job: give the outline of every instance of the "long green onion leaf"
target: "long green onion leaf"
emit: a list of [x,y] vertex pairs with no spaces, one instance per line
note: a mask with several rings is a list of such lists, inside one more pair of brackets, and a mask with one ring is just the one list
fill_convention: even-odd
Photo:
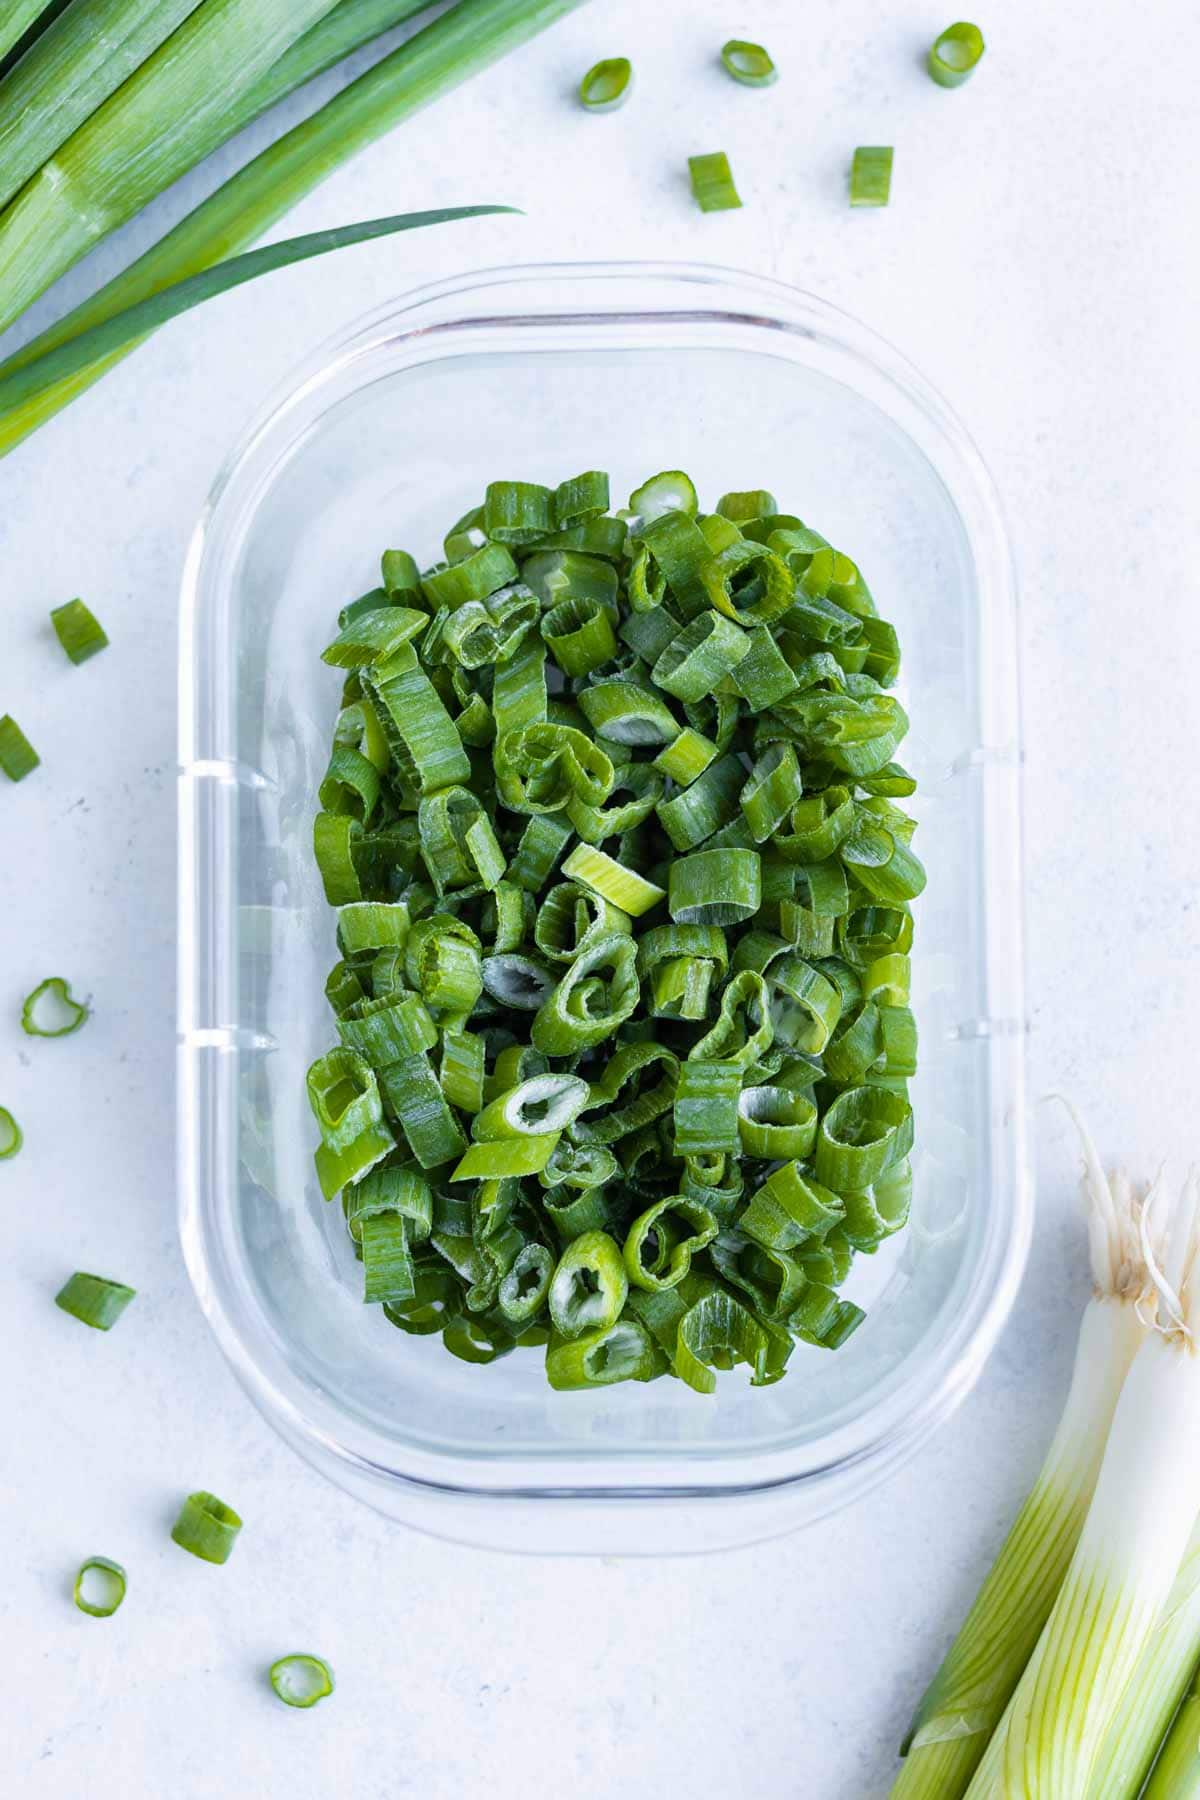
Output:
[[633,68],[628,58],[620,57],[600,61],[591,67],[581,81],[579,91],[581,103],[588,111],[597,112],[616,110],[627,102],[632,88]]
[[41,759],[16,721],[10,714],[0,715],[0,768],[10,781],[20,782],[39,765]]
[[859,146],[854,152],[850,177],[850,204],[854,207],[886,207],[889,202],[894,152],[892,147],[869,147]]
[[23,1146],[24,1138],[20,1125],[10,1110],[0,1106],[0,1160],[7,1160],[17,1155]]
[[742,85],[761,87],[773,83],[777,78],[778,71],[770,55],[763,46],[742,40],[732,39],[725,43],[721,52],[721,61],[728,74]]
[[1081,1322],[1072,1379],[1062,1418],[1041,1470],[976,1599],[917,1710],[901,1750],[907,1761],[892,1790],[893,1800],[956,1800],[966,1792],[1033,1652],[1056,1599],[1084,1525],[1121,1388],[1146,1331],[1141,1316],[1152,1290],[1138,1239],[1140,1203],[1123,1173],[1107,1178],[1085,1132],[1083,1194],[1087,1211],[1093,1290]]
[[[0,59],[6,59],[13,50],[50,7],[51,0],[8,0],[0,21]],[[0,69],[4,63],[0,61]]]
[[99,622],[82,600],[76,598],[52,610],[50,615],[53,628],[64,651],[71,662],[77,665],[85,662],[108,646],[109,640]]
[[707,212],[740,208],[743,204],[737,192],[726,152],[720,151],[689,157],[688,164],[693,194],[701,210]]
[[39,35],[22,59],[0,83],[0,209],[20,189],[89,117],[140,67],[197,7],[200,0],[145,0],[144,4],[131,5],[129,0],[77,0]]
[[387,235],[467,218],[516,211],[503,206],[485,205],[399,215],[328,229],[285,240],[229,259],[162,291],[51,350],[35,362],[0,376],[0,415],[15,410],[50,384],[65,382],[93,364],[110,358],[169,320],[258,277],[309,259]]
[[79,1610],[92,1617],[107,1618],[114,1615],[125,1599],[127,1588],[126,1571],[121,1565],[105,1557],[97,1556],[90,1558],[82,1564],[75,1578],[73,1594],[75,1605]]
[[46,1038],[57,1038],[72,1034],[83,1026],[90,1015],[89,1005],[75,1000],[65,979],[51,976],[39,984],[25,999],[22,1006],[21,1025],[27,1035]]
[[[13,356],[0,370],[0,378],[83,332],[253,243],[331,171],[411,114],[494,62],[573,10],[581,0],[462,0],[393,51],[249,163],[124,272]],[[101,376],[131,346],[123,346],[42,387],[17,406],[0,405],[0,456]]]
[[290,1707],[308,1709],[334,1692],[334,1678],[332,1669],[323,1659],[308,1653],[293,1653],[277,1660],[270,1668],[269,1677],[272,1688],[279,1699]]
[[928,57],[928,69],[934,81],[946,88],[958,87],[969,80],[984,53],[985,45],[982,34],[977,26],[968,22],[960,22],[952,25],[939,35],[930,49]]
[[75,1272],[55,1296],[55,1303],[60,1309],[94,1329],[106,1331],[113,1327],[137,1292],[124,1284],[83,1272]]
[[429,8],[431,0],[340,0],[329,13],[312,25],[260,78],[232,108],[226,123],[229,138],[253,119],[326,70],[333,68],[356,50]]
[[224,117],[240,93],[246,91],[310,25],[330,11],[336,0],[207,0],[60,148],[0,214],[0,331],[13,322],[38,296],[102,238],[122,224],[224,140]]
[[197,1491],[187,1496],[171,1531],[172,1541],[193,1555],[212,1564],[225,1564],[231,1555],[243,1523],[238,1514],[208,1491]]

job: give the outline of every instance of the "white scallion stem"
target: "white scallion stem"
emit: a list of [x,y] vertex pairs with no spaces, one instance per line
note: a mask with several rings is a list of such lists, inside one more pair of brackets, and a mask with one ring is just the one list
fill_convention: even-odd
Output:
[[1159,1308],[1155,1328],[1139,1348],[1118,1400],[1092,1504],[1055,1606],[989,1752],[969,1791],[970,1800],[999,1793],[1006,1800],[1087,1800],[1111,1718],[1165,1610],[1196,1516],[1200,1490],[1200,1362],[1193,1333],[1200,1318],[1200,1295],[1193,1294],[1193,1267],[1197,1258],[1199,1189],[1190,1179],[1172,1224],[1164,1269],[1153,1269]]
[[1105,1442],[1126,1374],[1145,1335],[1144,1311],[1151,1289],[1140,1251],[1138,1221],[1140,1205],[1125,1175],[1106,1180],[1089,1137],[1079,1124],[1085,1152],[1083,1185],[1095,1295],[1083,1314],[1070,1392],[1044,1465],[958,1635],[918,1708],[905,1748],[906,1762],[892,1789],[892,1800],[958,1800],[967,1790],[1042,1632],[1080,1537],[1102,1461]]

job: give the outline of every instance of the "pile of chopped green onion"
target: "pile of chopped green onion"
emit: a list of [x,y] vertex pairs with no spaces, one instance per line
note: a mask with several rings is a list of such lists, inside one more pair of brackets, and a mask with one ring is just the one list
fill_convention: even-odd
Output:
[[900,648],[855,564],[763,490],[728,494],[706,515],[687,476],[672,470],[647,481],[613,517],[606,474],[590,471],[552,488],[502,479],[446,534],[443,560],[422,570],[405,550],[384,552],[381,585],[345,607],[323,660],[346,675],[313,841],[341,952],[325,986],[340,1040],[308,1072],[321,1192],[341,1201],[369,1300],[405,1332],[439,1333],[453,1355],[486,1363],[522,1345],[544,1346],[550,1384],[567,1390],[672,1374],[704,1393],[736,1362],[760,1385],[781,1377],[796,1340],[835,1348],[864,1316],[840,1291],[856,1252],[870,1253],[908,1217],[916,1027],[909,1004],[910,903],[925,885],[902,800],[915,783],[893,759],[908,722],[895,697]]

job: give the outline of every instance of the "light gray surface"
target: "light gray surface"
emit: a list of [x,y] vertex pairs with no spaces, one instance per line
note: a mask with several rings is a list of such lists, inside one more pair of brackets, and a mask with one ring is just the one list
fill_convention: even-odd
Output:
[[[944,94],[920,70],[920,51],[949,15],[909,5],[645,4],[596,0],[552,34],[357,160],[291,216],[295,231],[409,205],[523,201],[530,216],[378,245],[245,292],[174,328],[0,467],[0,708],[16,712],[46,760],[34,779],[0,794],[0,1098],[25,1124],[27,1150],[0,1173],[4,1239],[2,1525],[0,1778],[21,1795],[325,1796],[517,1799],[543,1783],[591,1800],[612,1791],[862,1800],[884,1790],[900,1726],[1029,1481],[1060,1403],[1084,1281],[1068,1136],[1053,1114],[1038,1120],[1041,1210],[1033,1263],[1014,1320],[975,1395],[908,1469],[839,1518],[779,1544],[689,1563],[554,1563],[460,1551],[391,1528],[313,1476],[275,1440],[227,1375],[188,1288],[175,1241],[173,1184],[174,610],[182,554],[212,473],[250,409],[303,351],[353,313],[417,281],[499,261],[626,255],[709,257],[811,286],[894,339],[949,396],[977,437],[1007,504],[1023,579],[1026,690],[1032,1090],[1062,1085],[1085,1106],[1103,1146],[1149,1161],[1194,1150],[1199,844],[1189,804],[1200,638],[1193,74],[1200,22],[1180,4],[1140,18],[1124,6],[1005,0],[974,83]],[[250,1523],[232,1565],[216,1571],[181,1555],[165,1535],[181,1492],[203,1483],[239,1506]],[[65,1042],[26,1045],[13,1022],[21,993],[48,972],[68,974],[96,1003],[87,1031]],[[142,1291],[117,1332],[100,1339],[54,1310],[50,1296],[74,1266],[122,1277]],[[326,1654],[340,1676],[336,1698],[308,1717],[280,1709],[262,1682],[266,1663],[294,1647]],[[570,105],[570,85],[594,58],[634,48],[639,88],[623,114],[590,120]],[[113,650],[73,671],[47,632],[48,607],[82,591],[111,630]],[[75,1564],[97,1550],[128,1565],[131,1594],[113,1622],[87,1620],[69,1605]],[[896,143],[894,202],[886,213],[849,213],[844,168],[856,141]],[[683,160],[721,144],[729,151],[747,209],[703,218],[690,206]],[[710,59],[731,29],[771,44],[784,78],[767,94],[730,85]],[[122,255],[179,211],[177,197],[126,235]]]

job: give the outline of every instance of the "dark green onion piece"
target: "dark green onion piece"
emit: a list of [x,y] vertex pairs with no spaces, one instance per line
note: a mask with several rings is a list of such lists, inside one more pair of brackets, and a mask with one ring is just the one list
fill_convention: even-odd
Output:
[[230,1557],[243,1523],[239,1515],[212,1494],[205,1491],[198,1491],[189,1495],[183,1504],[171,1532],[172,1541],[195,1556],[212,1564],[224,1564]]
[[958,22],[950,26],[936,39],[928,54],[928,69],[934,81],[945,88],[956,88],[969,80],[984,53],[985,45],[982,33],[974,23]]
[[17,782],[25,778],[40,762],[40,758],[15,720],[6,713],[0,719],[0,768],[11,781]]
[[64,651],[73,664],[81,664],[108,646],[109,640],[101,625],[81,599],[76,598],[52,610],[50,616],[55,632]]
[[334,1678],[332,1668],[322,1659],[309,1653],[294,1653],[277,1660],[271,1667],[269,1673],[270,1683],[277,1697],[289,1707],[308,1709],[334,1692]]
[[107,1618],[115,1614],[125,1599],[127,1588],[126,1572],[120,1564],[105,1557],[97,1556],[90,1558],[82,1564],[75,1578],[73,1594],[75,1606],[90,1617]]
[[744,85],[759,87],[771,84],[777,77],[777,70],[770,55],[763,46],[741,40],[731,39],[724,44],[721,53],[721,61],[728,74]]
[[22,1129],[14,1116],[9,1109],[0,1106],[0,1160],[6,1160],[15,1156],[21,1149],[24,1141]]
[[894,151],[892,147],[860,147],[854,151],[850,180],[850,206],[883,207],[889,203]]
[[701,210],[707,212],[740,208],[743,204],[735,188],[727,155],[722,151],[689,157],[689,169],[693,194]]
[[623,105],[631,93],[633,72],[630,59],[620,57],[598,61],[585,75],[581,82],[579,92],[581,102],[586,109],[595,112],[612,111]]
[[60,1309],[94,1329],[106,1331],[114,1325],[136,1294],[136,1290],[121,1283],[84,1272],[75,1272],[55,1295],[55,1303]]

